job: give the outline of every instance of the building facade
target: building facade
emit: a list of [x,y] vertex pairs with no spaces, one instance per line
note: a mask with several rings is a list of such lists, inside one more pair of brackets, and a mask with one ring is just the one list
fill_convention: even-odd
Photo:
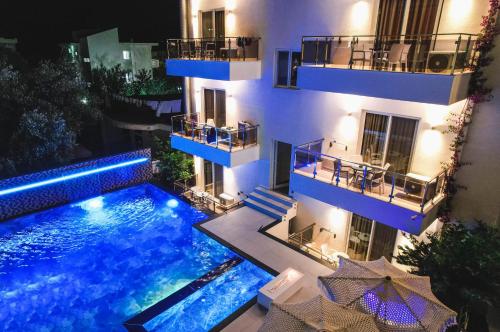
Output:
[[421,235],[440,228],[436,215],[443,201],[444,163],[452,157],[449,146],[454,137],[446,131],[448,118],[465,106],[470,73],[466,65],[474,60],[474,42],[480,27],[481,18],[488,10],[488,0],[413,0],[403,1],[381,0],[276,0],[181,0],[182,40],[168,40],[167,75],[185,76],[185,95],[188,115],[173,122],[172,146],[194,156],[197,188],[218,199],[220,195],[242,199],[259,185],[292,196],[298,203],[296,217],[282,220],[281,231],[274,233],[284,241],[304,230],[313,230],[307,237],[314,239],[323,231],[334,234],[332,248],[355,259],[375,259],[396,254],[398,245],[408,243],[407,234]]
[[112,68],[118,65],[127,72],[127,81],[132,81],[141,70],[145,70],[152,74],[152,69],[158,67],[158,60],[152,58],[152,46],[158,46],[159,43],[121,42],[119,38],[119,33],[117,28],[96,32],[82,31],[74,32],[74,37],[75,41],[63,45],[63,51],[66,56],[73,61],[79,63],[85,76],[89,79],[93,69],[96,69],[102,66],[108,69]]

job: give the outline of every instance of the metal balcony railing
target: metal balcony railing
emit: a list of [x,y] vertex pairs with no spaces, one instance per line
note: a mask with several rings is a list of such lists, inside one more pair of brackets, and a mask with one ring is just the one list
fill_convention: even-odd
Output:
[[350,160],[321,153],[323,138],[294,148],[294,157],[293,172],[324,182],[382,200],[400,205],[423,213],[427,207],[432,205],[444,197],[444,193],[447,171],[445,170],[431,176],[412,174],[401,174],[390,170],[391,167],[386,168],[356,160]]
[[206,123],[199,121],[199,113],[194,113],[196,114],[175,116],[172,117],[172,134],[181,136],[194,141],[231,152],[243,149],[257,144],[258,129],[258,125],[253,125],[246,122],[239,122],[237,128],[228,126],[224,127],[217,127],[213,124]]
[[389,36],[359,35],[349,36],[345,35],[329,36],[303,36],[302,41],[302,66],[318,66],[362,70],[377,70],[442,74],[453,74],[458,72],[462,73],[469,70],[477,58],[476,45],[477,35],[462,33],[450,34],[408,35]]
[[218,38],[199,38],[177,39],[167,39],[167,55],[169,59],[181,59],[204,60],[239,61],[259,60],[259,44],[260,38],[254,37],[220,37]]

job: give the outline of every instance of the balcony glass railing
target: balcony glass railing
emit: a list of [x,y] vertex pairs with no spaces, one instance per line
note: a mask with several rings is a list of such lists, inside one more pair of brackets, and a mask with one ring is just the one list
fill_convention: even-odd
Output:
[[449,34],[382,36],[369,35],[349,36],[303,36],[302,41],[302,66],[316,66],[362,70],[412,72],[442,74],[452,74],[469,70],[477,57],[476,46],[477,35],[460,33],[458,34]]
[[259,60],[259,42],[260,38],[252,37],[221,37],[219,38],[200,38],[178,39],[167,39],[167,55],[169,59],[181,59],[204,60],[239,61]]
[[249,124],[248,122],[238,122],[238,127],[218,127],[209,123],[200,122],[198,112],[197,114],[174,116],[172,118],[172,134],[181,136],[188,139],[220,149],[232,152],[244,149],[257,144],[258,129],[258,125]]
[[353,160],[327,155],[320,152],[324,140],[319,140],[296,147],[295,146],[293,172],[299,174],[340,187],[408,208],[423,213],[430,206],[435,204],[443,197],[446,175],[446,171],[442,171],[438,174],[430,176],[411,173],[403,174],[391,171],[391,166],[382,167],[362,162],[362,160]]

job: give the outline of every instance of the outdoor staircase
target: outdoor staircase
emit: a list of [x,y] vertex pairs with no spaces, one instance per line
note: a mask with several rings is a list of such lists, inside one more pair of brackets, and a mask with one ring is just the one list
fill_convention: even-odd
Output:
[[258,185],[247,197],[244,201],[244,204],[258,211],[281,221],[287,221],[296,216],[297,208],[297,201],[294,199],[285,195],[280,194]]

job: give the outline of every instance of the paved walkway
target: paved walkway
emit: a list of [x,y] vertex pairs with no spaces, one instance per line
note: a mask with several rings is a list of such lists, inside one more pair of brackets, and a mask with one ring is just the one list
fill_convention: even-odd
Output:
[[[286,302],[301,302],[310,299],[321,292],[317,285],[317,276],[330,274],[333,270],[285,246],[258,232],[259,228],[274,222],[272,218],[245,206],[205,223],[201,226],[218,236],[255,259],[280,272],[291,267],[305,274],[304,287]],[[254,305],[224,329],[223,331],[257,331],[263,321],[265,313],[258,305]]]

